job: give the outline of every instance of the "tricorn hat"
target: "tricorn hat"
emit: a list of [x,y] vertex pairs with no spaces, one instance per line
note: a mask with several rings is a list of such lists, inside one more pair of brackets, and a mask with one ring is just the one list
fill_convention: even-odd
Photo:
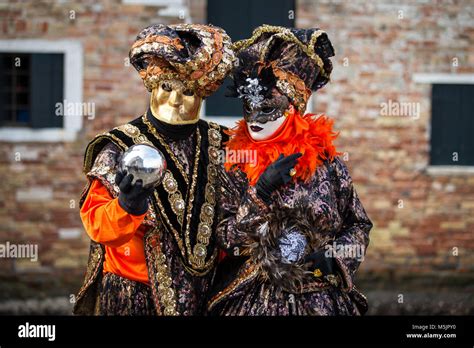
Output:
[[274,86],[283,94],[287,96],[300,113],[304,112],[308,100],[312,92],[322,87],[329,81],[332,70],[332,64],[329,58],[334,56],[334,49],[326,33],[319,29],[298,29],[264,25],[255,29],[251,38],[234,43],[233,47],[238,59],[238,65],[233,74],[234,85],[230,87],[231,92],[228,96],[245,97],[248,93],[252,100],[256,100],[256,93],[260,93],[260,99],[268,94]]

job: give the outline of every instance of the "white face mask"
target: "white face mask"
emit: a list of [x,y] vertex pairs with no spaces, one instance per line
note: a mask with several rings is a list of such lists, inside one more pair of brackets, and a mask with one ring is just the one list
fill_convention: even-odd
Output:
[[258,141],[262,141],[271,138],[274,134],[286,120],[285,116],[280,117],[273,121],[268,121],[264,124],[257,122],[247,123],[247,128],[249,133],[253,140]]

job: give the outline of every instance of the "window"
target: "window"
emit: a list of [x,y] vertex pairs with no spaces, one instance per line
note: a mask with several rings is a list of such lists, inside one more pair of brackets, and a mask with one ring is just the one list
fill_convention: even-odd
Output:
[[[288,27],[294,27],[295,19],[295,0],[244,0],[234,1],[208,0],[207,9],[207,22],[223,28],[234,41],[244,39],[249,37],[255,28],[263,24],[276,25]],[[214,94],[206,100],[205,109],[206,116],[236,116],[241,117],[242,113],[242,105],[240,100],[225,97],[227,87],[231,82],[230,78],[227,78],[222,87]],[[235,123],[234,119],[231,124]]]
[[29,65],[30,56],[21,54],[2,54],[0,57],[1,69],[0,76],[2,83],[0,87],[0,125],[25,125],[29,124],[30,116],[30,100],[29,96],[30,86],[30,63]]
[[83,85],[83,51],[82,44],[76,40],[11,39],[13,40],[0,40],[0,141],[13,142],[47,142],[72,141],[76,139],[77,133],[82,127],[83,116],[73,113],[65,113],[57,117],[56,103],[62,103],[64,108],[78,105],[82,105]]
[[33,54],[15,53],[0,53],[1,68],[0,75],[0,122],[0,126],[42,128],[62,128],[63,119],[55,114],[55,104],[63,101],[63,54],[55,54],[37,53]]
[[434,84],[432,87],[432,109],[431,136],[430,165],[443,165],[474,166],[474,137],[472,133],[474,132],[474,85],[460,84]]
[[416,83],[431,85],[431,123],[428,128],[430,132],[430,152],[426,170],[429,175],[474,175],[474,144],[469,133],[473,131],[474,97],[474,74],[458,73],[415,73],[412,80]]

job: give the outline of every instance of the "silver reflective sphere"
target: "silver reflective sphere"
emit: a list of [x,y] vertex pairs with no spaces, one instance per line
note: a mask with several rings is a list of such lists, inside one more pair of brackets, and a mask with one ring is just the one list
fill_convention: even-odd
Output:
[[283,231],[282,235],[278,241],[281,254],[281,258],[283,263],[291,264],[297,262],[303,258],[307,244],[306,237],[295,227],[293,227],[288,230]]
[[154,187],[161,183],[167,167],[166,161],[161,151],[149,145],[143,144],[138,144],[132,146],[125,151],[122,156],[120,162],[119,169],[133,175],[132,185],[136,182],[136,180],[141,179],[143,183],[143,187],[147,188]]

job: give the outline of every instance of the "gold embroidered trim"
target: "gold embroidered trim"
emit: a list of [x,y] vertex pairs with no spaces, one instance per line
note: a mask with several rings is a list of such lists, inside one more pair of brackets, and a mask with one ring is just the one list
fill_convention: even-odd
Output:
[[164,207],[162,204],[158,194],[157,191],[154,192],[155,200],[158,206],[162,216],[170,227],[171,231],[173,234],[180,250],[183,257],[184,258],[186,259],[186,253],[183,242],[176,229],[173,228],[170,220],[165,212]]
[[[165,149],[170,156],[183,177],[187,185],[189,185],[189,181],[186,172],[183,167],[180,161],[178,160],[169,146],[166,142],[156,130],[151,123],[147,120],[146,115],[143,115],[142,118],[143,123],[147,126],[148,130],[160,143]],[[200,143],[198,141],[196,147],[199,147]]]
[[[162,251],[162,244],[158,236],[163,232],[159,230],[160,224],[153,231],[146,236],[146,244],[154,256],[154,265],[157,272],[156,277],[158,284],[157,290],[154,286],[152,289],[156,297],[158,297],[160,303],[156,305],[162,304],[164,308],[163,314],[167,316],[177,316],[179,313],[176,308],[176,295],[175,291],[172,287],[173,283],[170,271],[166,262],[166,257]],[[157,308],[158,312],[161,309]]]
[[168,199],[170,203],[172,210],[175,214],[180,225],[182,225],[183,221],[184,214],[185,208],[185,202],[180,191],[178,189],[178,183],[169,170],[166,170],[165,175],[163,181],[163,186],[165,190],[168,194]]
[[256,267],[247,260],[247,269],[229,284],[226,288],[219,292],[209,301],[208,308],[210,309],[216,304],[242,284],[247,281],[255,277],[259,273]]
[[[217,171],[216,167],[219,163],[219,152],[220,142],[222,139],[220,132],[220,127],[216,124],[210,121],[208,132],[209,146],[208,151],[209,157],[209,161],[207,169],[208,175],[205,191],[205,203],[201,206],[200,221],[196,238],[197,241],[192,250],[192,253],[189,258],[191,264],[198,269],[205,268],[209,263],[205,262],[207,254],[207,250],[212,232],[212,225],[214,220],[216,199],[215,198],[215,190],[214,186],[217,178],[212,174]],[[190,207],[188,219],[188,225],[190,221],[192,207]],[[192,248],[187,237],[188,251]],[[192,175],[197,175],[196,171]],[[194,192],[194,186],[191,191]],[[197,170],[196,165],[194,169]]]
[[141,134],[139,128],[133,125],[129,124],[125,124],[114,128],[122,132],[132,139],[135,144],[146,144],[151,146],[155,146],[151,143],[151,141],[147,139],[145,135]]
[[[176,309],[176,298],[174,289],[171,287],[172,283],[172,279],[167,265],[166,264],[166,255],[162,251],[162,244],[156,242],[156,236],[149,242],[152,244],[144,243],[147,245],[151,245],[154,249],[156,255],[155,262],[155,266],[157,270],[158,288],[158,295],[165,309],[163,314],[170,316],[179,315]],[[127,124],[114,128],[122,132],[131,138],[135,144],[147,144],[154,147],[153,143],[143,134],[140,131],[138,127],[130,124]],[[153,232],[158,231],[158,227],[153,230]],[[126,150],[129,147],[125,146]],[[119,138],[115,137],[113,138],[117,139]],[[156,189],[155,191],[155,197],[156,195]]]
[[[96,143],[100,141],[105,137],[109,138],[115,141],[117,145],[118,145],[123,149],[127,149],[128,147],[123,141],[114,135],[108,132],[104,132],[96,136],[94,140],[89,144],[88,149],[93,149]],[[86,174],[90,171],[93,165],[93,161],[92,157],[93,155],[93,151],[89,150],[88,150],[85,155],[85,159],[83,167],[83,172]]]
[[[170,227],[173,234],[183,257],[186,258],[186,253],[184,245],[178,232],[172,226],[171,222],[166,214],[163,206],[156,190],[154,192],[155,200],[160,210],[162,216],[166,221]],[[154,145],[142,134],[138,128],[134,126],[130,127],[122,127],[116,127],[123,132],[128,136],[131,137],[134,142],[136,141],[143,144],[143,137],[154,147]],[[142,121],[149,126],[150,133],[154,128],[148,122],[147,124],[145,114],[142,118]],[[124,149],[129,148],[122,142]],[[116,140],[121,140],[116,137],[115,136]],[[174,156],[171,151],[170,155]],[[198,140],[198,147],[200,143]],[[109,135],[113,136],[112,134]]]
[[[214,219],[216,202],[214,185],[216,181],[217,171],[216,165],[219,163],[219,149],[221,145],[222,136],[220,133],[220,126],[210,121],[208,132],[209,146],[208,150],[209,156],[209,162],[207,167],[208,177],[205,189],[205,203],[201,206],[200,221],[196,238],[196,244],[192,247],[190,236],[191,229],[190,227],[193,208],[195,189],[196,189],[200,155],[201,134],[198,127],[197,132],[196,151],[192,176],[187,198],[187,221],[184,234],[184,249],[183,242],[178,232],[172,225],[165,211],[157,193],[155,191],[155,198],[165,220],[168,224],[177,242],[183,257],[187,259],[192,268],[185,266],[186,269],[192,273],[204,274],[211,269],[217,256],[216,250],[206,262],[207,250],[212,232],[212,224]],[[182,196],[177,195],[177,183],[173,182],[172,173],[170,172],[164,179],[165,190],[168,192],[171,205],[181,203]],[[144,115],[142,119],[147,126],[149,130],[157,139],[170,155],[185,178],[187,177],[184,169],[176,158],[171,150]],[[176,192],[174,189],[174,184],[176,184]]]

